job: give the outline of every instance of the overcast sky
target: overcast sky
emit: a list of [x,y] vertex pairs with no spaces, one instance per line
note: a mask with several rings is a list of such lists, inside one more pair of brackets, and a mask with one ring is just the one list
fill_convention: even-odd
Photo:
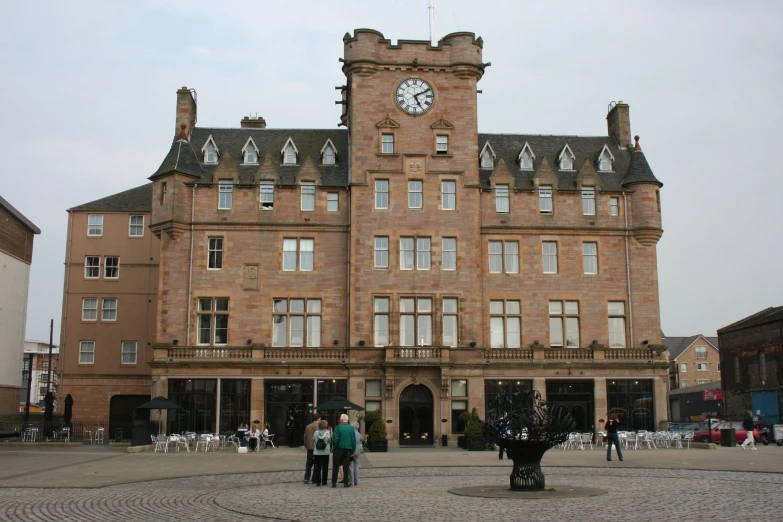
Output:
[[[621,1],[436,0],[436,38],[455,31],[472,31],[484,39],[484,60],[492,63],[479,85],[479,130],[483,132],[606,135],[606,106],[615,99],[629,103],[632,127],[656,176],[662,181],[663,236],[658,245],[662,329],[668,336],[715,335],[717,329],[769,306],[783,305],[782,178],[779,125],[782,121],[783,45],[780,36],[783,2]],[[175,113],[175,92],[181,85],[197,89],[199,126],[237,127],[242,116],[258,113],[274,128],[334,128],[340,119],[334,87],[345,83],[340,69],[344,34],[362,26],[379,30],[389,39],[428,39],[427,0],[237,1],[5,2],[0,27],[0,138],[4,157],[0,193],[43,230],[35,240],[26,337],[47,340],[50,317],[55,319],[55,341],[59,335],[68,208],[143,184],[159,165],[171,145]]]

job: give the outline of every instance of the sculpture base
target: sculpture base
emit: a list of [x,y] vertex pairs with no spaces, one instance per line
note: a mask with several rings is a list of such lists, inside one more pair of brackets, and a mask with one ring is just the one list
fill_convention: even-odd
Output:
[[461,496],[485,498],[513,499],[524,500],[553,499],[580,498],[604,495],[609,491],[597,488],[562,485],[556,485],[548,489],[533,491],[527,490],[519,491],[511,490],[508,486],[494,485],[488,485],[486,486],[477,486],[457,488],[449,490],[449,493]]

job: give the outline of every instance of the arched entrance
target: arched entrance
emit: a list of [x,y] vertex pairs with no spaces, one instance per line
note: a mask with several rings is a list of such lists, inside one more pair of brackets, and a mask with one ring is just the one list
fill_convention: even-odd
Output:
[[399,406],[400,416],[399,422],[400,430],[400,445],[432,445],[434,440],[433,427],[433,396],[429,389],[423,385],[414,384],[405,388],[401,393]]

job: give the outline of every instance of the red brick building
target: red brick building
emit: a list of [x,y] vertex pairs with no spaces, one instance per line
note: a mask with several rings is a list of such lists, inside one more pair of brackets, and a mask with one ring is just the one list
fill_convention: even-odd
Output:
[[661,234],[659,183],[639,147],[632,142],[628,105],[619,102],[607,114],[609,135],[598,137],[480,134],[477,127],[477,85],[485,71],[481,39],[468,32],[447,35],[434,47],[424,41],[401,41],[395,45],[374,30],[358,30],[345,37],[342,130],[269,129],[263,119],[243,119],[238,130],[196,126],[196,101],[187,87],[177,91],[176,139],[152,181],[150,229],[160,239],[156,331],[151,367],[152,395],[167,395],[187,410],[167,417],[168,430],[226,431],[251,420],[267,421],[280,438],[289,413],[302,428],[310,409],[339,394],[372,410],[382,406],[392,444],[431,444],[461,432],[458,414],[475,407],[482,415],[494,395],[521,387],[539,389],[551,404],[567,404],[583,431],[594,430],[608,411],[618,411],[628,427],[651,429],[666,418],[668,361],[661,343],[655,246]]

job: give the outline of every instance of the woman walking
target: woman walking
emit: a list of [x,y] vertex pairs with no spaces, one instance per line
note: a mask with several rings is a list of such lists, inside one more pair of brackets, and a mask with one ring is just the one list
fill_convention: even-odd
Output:
[[607,461],[612,461],[612,444],[616,444],[617,453],[619,460],[623,462],[623,458],[620,443],[617,431],[619,424],[618,414],[612,413],[605,425],[607,432]]
[[326,485],[328,478],[329,457],[331,450],[331,436],[328,427],[328,422],[323,419],[318,422],[318,428],[313,435],[313,451],[314,467],[312,481],[316,486]]

